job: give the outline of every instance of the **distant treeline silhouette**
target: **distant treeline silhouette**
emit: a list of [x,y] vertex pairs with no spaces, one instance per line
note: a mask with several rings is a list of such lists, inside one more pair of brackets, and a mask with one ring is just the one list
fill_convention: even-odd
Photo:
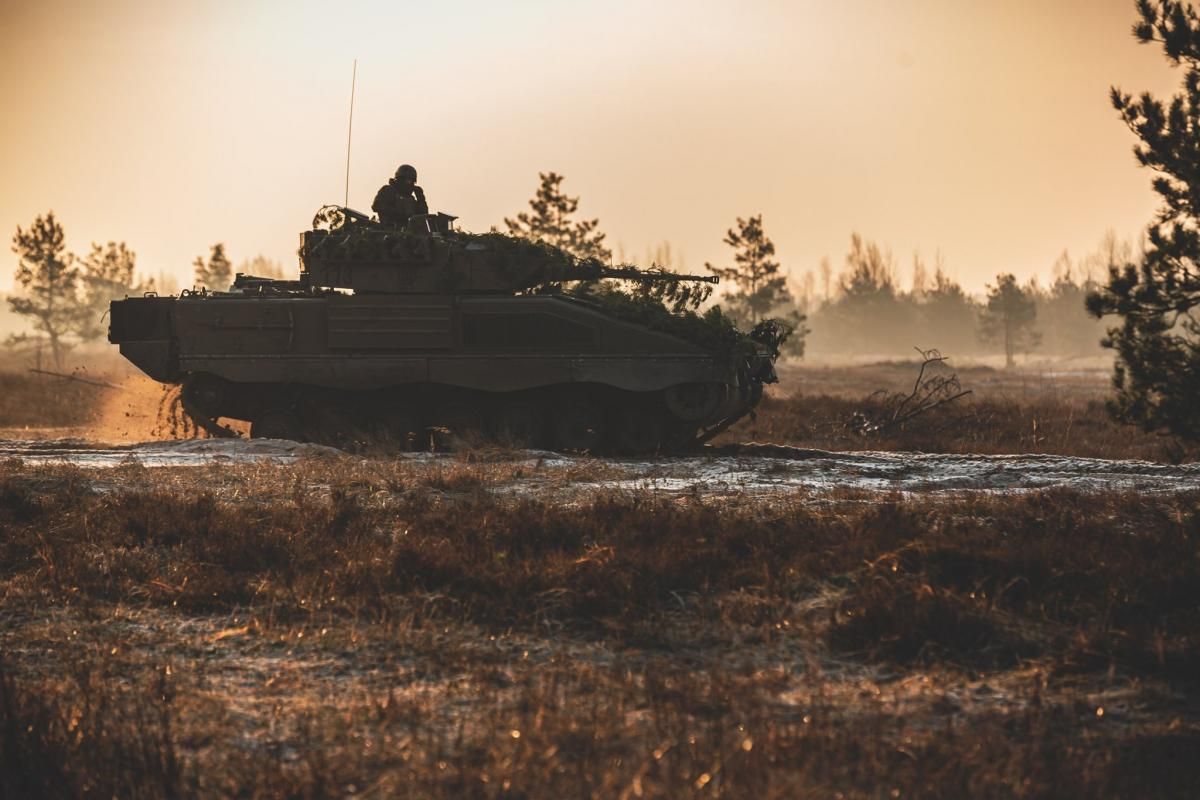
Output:
[[1021,285],[1014,274],[999,274],[983,296],[973,296],[947,274],[939,258],[931,272],[920,256],[915,254],[908,289],[902,288],[896,262],[890,251],[855,233],[841,273],[833,276],[826,261],[823,265],[824,291],[818,296],[814,273],[806,273],[796,294],[800,311],[808,315],[808,352],[818,355],[911,355],[914,346],[939,348],[957,355],[1007,355],[1010,364],[1014,356],[1031,353],[1067,357],[1101,355],[1105,325],[1088,314],[1084,301],[1111,265],[1126,263],[1132,256],[1133,246],[1109,233],[1096,251],[1075,262],[1064,252],[1053,266],[1051,283],[1044,285],[1034,277]]
[[[866,355],[911,357],[914,346],[973,356],[1003,354],[1010,366],[1019,355],[1033,353],[1064,357],[1101,355],[1105,324],[1089,315],[1084,301],[1113,267],[1131,262],[1135,247],[1109,231],[1094,252],[1074,261],[1065,251],[1051,267],[1052,281],[1045,286],[1034,277],[1022,285],[1013,273],[998,274],[983,296],[972,296],[946,272],[939,256],[931,268],[915,253],[907,289],[902,288],[896,260],[889,249],[853,233],[842,271],[836,275],[828,259],[821,261],[819,276],[810,269],[797,280],[777,261],[775,245],[764,231],[762,214],[737,219],[722,240],[732,251],[729,265],[705,264],[705,269],[722,278],[723,292],[715,298],[723,313],[745,330],[766,318],[777,318],[793,330],[783,353],[797,358],[806,354],[842,356]],[[597,219],[576,220],[579,198],[564,195],[559,172],[539,173],[540,186],[527,211],[505,221],[511,235],[545,241],[581,257],[611,258]],[[665,242],[646,255],[655,267],[678,271],[683,265]],[[624,261],[624,251],[618,244],[618,259]]]
[[[775,246],[764,233],[761,214],[738,219],[723,240],[732,250],[732,265],[704,267],[722,278],[727,288],[718,301],[726,317],[747,329],[767,318],[777,318],[793,331],[784,353],[842,356],[911,356],[914,346],[973,356],[1004,354],[1009,365],[1022,353],[1075,357],[1101,354],[1106,325],[1089,315],[1084,302],[1111,268],[1132,262],[1134,246],[1108,233],[1094,252],[1074,262],[1065,251],[1052,268],[1053,280],[1045,287],[1034,278],[1021,285],[1014,274],[999,274],[985,296],[972,296],[946,272],[939,255],[931,268],[914,253],[908,289],[902,288],[897,263],[890,250],[854,232],[842,271],[835,274],[827,258],[820,263],[820,278],[811,270],[791,280],[775,255]],[[151,290],[177,291],[174,277],[160,273],[158,280],[135,278],[135,255],[123,242],[92,246],[92,252],[81,258],[65,250],[62,227],[51,212],[15,234],[12,247],[19,257],[15,294],[6,301],[12,312],[28,320],[35,332],[10,335],[8,345],[40,350],[45,343],[56,365],[72,341],[98,340],[104,335],[103,314],[110,300]],[[512,235],[547,241],[582,258],[612,259],[596,220],[575,220],[579,199],[563,194],[561,174],[540,173],[540,186],[527,211],[505,221]],[[216,243],[207,260],[199,256],[193,264],[195,285],[224,290],[235,272],[222,243]],[[238,271],[269,277],[282,277],[281,266],[261,256],[243,262]],[[649,257],[659,269],[678,269],[669,245],[665,242]]]
[[[10,334],[3,342],[8,347],[31,356],[34,364],[40,368],[44,349],[57,369],[62,367],[64,354],[77,343],[102,341],[107,331],[105,316],[111,301],[148,292],[172,293],[178,291],[178,281],[170,273],[160,272],[156,278],[137,274],[135,252],[123,242],[92,243],[90,253],[82,257],[66,250],[64,228],[51,211],[37,217],[26,230],[18,226],[12,240],[12,250],[18,256],[13,295],[4,298],[7,309],[31,328]],[[233,268],[221,243],[213,245],[208,263],[198,256],[194,263],[196,285],[224,290],[232,279]],[[261,255],[242,262],[239,271],[266,277],[282,277],[282,267]]]

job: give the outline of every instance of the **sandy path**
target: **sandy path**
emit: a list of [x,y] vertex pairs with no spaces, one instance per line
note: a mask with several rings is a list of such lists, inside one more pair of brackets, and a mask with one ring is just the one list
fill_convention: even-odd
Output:
[[[1097,491],[1118,489],[1150,492],[1200,490],[1200,464],[1172,465],[1152,462],[1092,459],[1050,455],[955,455],[894,452],[834,452],[765,445],[745,445],[711,450],[701,455],[655,459],[605,459],[602,479],[575,481],[574,489],[623,488],[706,495],[769,494],[806,490],[822,493],[840,490],[925,493],[951,491],[1018,491],[1059,487]],[[216,463],[291,462],[307,457],[355,458],[330,448],[279,440],[188,440],[109,445],[78,439],[0,440],[0,460],[17,459],[30,464],[69,464],[86,468],[106,468],[134,462],[150,467],[191,467]],[[510,455],[513,463],[531,465],[524,477],[494,486],[497,491],[533,492],[556,479],[556,473],[576,469],[593,458],[521,450]],[[420,453],[395,456],[418,467],[450,462],[455,456]]]

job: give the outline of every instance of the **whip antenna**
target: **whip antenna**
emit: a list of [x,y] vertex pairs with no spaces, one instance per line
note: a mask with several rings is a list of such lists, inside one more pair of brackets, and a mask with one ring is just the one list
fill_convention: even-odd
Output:
[[350,164],[351,144],[356,78],[357,59],[355,59],[352,74],[352,88],[350,102],[349,124],[348,129],[346,163],[344,207],[348,207],[348,193],[350,170]]

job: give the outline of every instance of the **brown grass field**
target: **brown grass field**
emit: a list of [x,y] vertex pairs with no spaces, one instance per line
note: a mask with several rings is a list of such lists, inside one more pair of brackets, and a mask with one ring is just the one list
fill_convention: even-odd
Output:
[[1110,381],[1109,372],[1097,368],[1070,370],[1007,370],[978,366],[955,370],[963,388],[973,392],[963,399],[919,417],[904,426],[880,436],[862,436],[848,431],[845,422],[855,414],[879,408],[879,399],[870,396],[875,392],[902,393],[911,392],[918,368],[917,362],[886,362],[853,367],[814,367],[785,365],[780,371],[780,384],[769,392],[753,420],[744,420],[718,440],[718,444],[747,440],[840,450],[918,451],[936,453],[1040,453],[1114,459],[1139,459],[1176,462],[1196,459],[1196,448],[1113,421],[1104,407]]
[[[1200,783],[1200,493],[1041,491],[915,495],[799,491],[766,499],[667,495],[648,490],[500,492],[523,464],[503,454],[468,453],[435,462],[333,454],[289,463],[216,464],[206,467],[89,469],[0,461],[0,797],[360,796],[375,797],[1191,797]],[[978,368],[958,373],[973,395],[883,437],[853,434],[845,423],[877,388],[899,391],[912,381],[913,364],[848,368],[792,367],[756,417],[725,434],[723,444],[754,440],[809,447],[946,452],[1036,452],[1158,460],[1190,458],[1184,447],[1111,423],[1103,413],[1104,375],[1022,375]],[[63,382],[9,373],[0,405],[3,435],[81,435],[117,440],[149,435],[141,392],[70,386],[80,397],[52,405]],[[584,461],[564,482],[603,479],[604,461]]]

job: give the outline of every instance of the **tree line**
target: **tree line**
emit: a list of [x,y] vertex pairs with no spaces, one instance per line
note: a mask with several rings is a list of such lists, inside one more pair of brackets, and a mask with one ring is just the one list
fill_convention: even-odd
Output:
[[[843,270],[835,274],[826,258],[820,268],[824,292],[818,292],[817,275],[810,269],[797,281],[790,281],[764,228],[762,214],[737,218],[722,240],[731,250],[731,264],[704,266],[729,286],[719,299],[723,312],[745,329],[773,316],[794,329],[785,346],[785,355],[802,356],[806,345],[825,354],[907,355],[913,346],[932,347],[967,355],[1003,354],[1011,366],[1019,355],[1035,352],[1078,357],[1098,353],[1105,330],[1085,309],[1085,297],[1099,286],[1095,276],[1133,256],[1133,246],[1108,233],[1095,252],[1074,261],[1065,251],[1053,266],[1053,281],[1045,287],[1033,280],[1021,285],[1014,274],[999,274],[981,299],[972,296],[947,274],[940,258],[932,269],[915,253],[910,288],[902,289],[897,264],[890,250],[853,233]],[[509,234],[547,242],[583,258],[612,259],[597,219],[575,220],[580,197],[564,194],[560,173],[540,173],[540,184],[526,211],[505,220]],[[660,244],[649,257],[653,267],[675,269],[669,243]]]
[[[1044,288],[1033,281],[1021,286],[1013,275],[999,275],[982,301],[971,296],[946,274],[940,260],[931,272],[919,255],[914,255],[910,289],[901,290],[896,262],[889,250],[853,233],[843,270],[835,277],[826,259],[821,266],[823,292],[818,296],[816,275],[810,270],[792,286],[759,214],[737,219],[722,240],[733,251],[730,265],[704,264],[707,271],[721,278],[729,287],[720,298],[721,311],[741,327],[749,328],[767,318],[779,319],[794,331],[785,346],[785,355],[802,356],[807,343],[826,354],[906,354],[912,346],[937,347],[960,354],[982,354],[1000,349],[1011,366],[1016,355],[1033,351],[1079,356],[1094,352],[1104,331],[1086,314],[1083,299],[1099,286],[1092,277],[1099,259],[1106,269],[1132,251],[1110,235],[1099,252],[1076,264],[1064,253],[1055,266],[1055,282]],[[142,279],[136,275],[136,254],[123,242],[95,243],[84,257],[66,251],[62,226],[51,211],[27,229],[18,228],[12,244],[20,262],[15,277],[19,294],[8,299],[11,310],[30,319],[35,333],[10,336],[10,346],[46,346],[58,367],[68,343],[95,341],[105,336],[103,317],[109,301],[150,291],[175,291],[168,275]],[[577,219],[580,197],[565,194],[561,173],[540,173],[539,185],[527,209],[504,221],[511,235],[547,242],[580,258],[613,259],[597,219]],[[221,242],[193,262],[193,286],[219,290],[231,285],[235,269]],[[261,255],[243,262],[236,271],[265,277],[282,277],[282,267]],[[670,244],[663,242],[649,256],[654,267],[676,269]]]
[[[19,259],[14,278],[16,293],[6,300],[11,311],[28,320],[33,332],[13,334],[4,343],[12,349],[34,352],[39,360],[42,350],[46,349],[55,367],[61,370],[66,352],[75,344],[98,341],[105,337],[107,328],[104,318],[111,301],[152,292],[173,293],[179,289],[173,277],[165,273],[149,277],[137,274],[136,253],[123,242],[92,243],[90,251],[81,256],[66,250],[64,226],[51,211],[37,217],[27,229],[18,226],[12,240],[12,249]],[[226,255],[224,244],[212,245],[208,259],[197,257],[193,264],[195,287],[225,289],[233,280],[233,265]],[[265,277],[282,277],[282,267],[261,255],[243,262],[240,271]]]
[[913,257],[908,288],[903,288],[897,263],[889,250],[854,233],[842,272],[835,277],[825,261],[822,271],[832,279],[819,294],[811,271],[800,281],[799,302],[812,321],[811,348],[823,354],[843,355],[860,354],[886,355],[911,354],[913,346],[934,347],[960,355],[982,356],[1001,353],[1010,367],[1019,355],[1040,354],[1071,357],[1099,354],[1105,334],[1104,324],[1087,313],[1086,297],[1100,286],[1097,278],[1132,256],[1133,244],[1108,233],[1094,252],[1073,260],[1065,251],[1052,266],[1052,280],[1045,285],[1034,277],[1022,284],[1014,273],[997,274],[980,297],[973,296],[948,274],[939,256],[932,268],[916,253]]

